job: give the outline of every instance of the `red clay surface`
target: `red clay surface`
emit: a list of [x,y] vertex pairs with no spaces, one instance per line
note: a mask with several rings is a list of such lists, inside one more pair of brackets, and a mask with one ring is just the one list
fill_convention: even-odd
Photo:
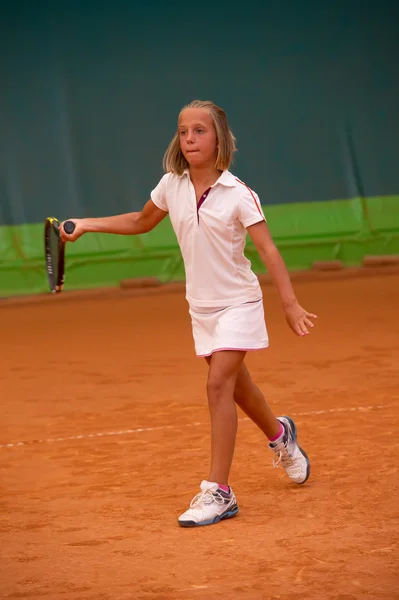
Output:
[[234,600],[346,600],[399,598],[399,533],[398,470],[399,360],[398,275],[383,275],[364,278],[295,282],[296,291],[302,304],[319,315],[316,331],[306,338],[295,338],[286,325],[273,287],[264,287],[266,317],[271,340],[270,349],[247,355],[247,365],[277,414],[289,414],[297,421],[299,440],[312,460],[311,479],[303,486],[292,485],[281,470],[273,470],[271,454],[260,431],[240,413],[239,433],[231,481],[240,506],[239,516],[217,525],[194,529],[179,529],[176,517],[186,509],[208,469],[209,425],[205,393],[206,362],[195,357],[186,302],[182,293],[134,296],[121,292],[105,299],[80,297],[66,302],[54,297],[51,302],[5,304],[0,307],[1,343],[0,399],[2,416],[0,437],[1,501],[0,597],[9,599],[84,600],[152,599],[163,600],[205,600],[221,597]]

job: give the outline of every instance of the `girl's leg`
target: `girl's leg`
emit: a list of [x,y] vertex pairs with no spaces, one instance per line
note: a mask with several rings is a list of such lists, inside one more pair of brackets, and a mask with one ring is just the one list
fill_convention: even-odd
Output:
[[207,391],[211,423],[211,463],[208,481],[215,482],[222,485],[228,485],[228,479],[233,456],[237,431],[237,412],[234,400],[234,392],[238,373],[245,357],[245,351],[219,351],[206,358],[209,365],[207,385]]
[[265,434],[271,443],[269,447],[275,452],[274,466],[281,464],[292,481],[298,484],[306,483],[310,473],[310,464],[307,455],[297,442],[296,425],[290,417],[282,417],[276,418],[258,387],[252,381],[250,375],[244,363],[242,363],[236,379],[234,394],[234,400],[247,415]]
[[236,379],[236,383],[234,391],[234,399],[236,403],[245,413],[265,434],[270,440],[276,437],[281,431],[281,423],[277,420],[259,388],[253,383],[246,365],[242,362]]

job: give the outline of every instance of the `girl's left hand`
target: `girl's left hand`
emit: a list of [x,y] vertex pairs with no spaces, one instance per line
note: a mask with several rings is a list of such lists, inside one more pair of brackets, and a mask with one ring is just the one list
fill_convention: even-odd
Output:
[[297,303],[284,308],[286,321],[293,332],[299,336],[303,336],[310,333],[308,328],[313,328],[314,324],[310,319],[316,319],[317,315],[308,312]]

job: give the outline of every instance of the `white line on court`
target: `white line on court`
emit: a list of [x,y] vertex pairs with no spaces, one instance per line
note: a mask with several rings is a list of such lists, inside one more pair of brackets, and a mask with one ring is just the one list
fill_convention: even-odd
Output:
[[[0,444],[0,449],[12,448],[37,444],[47,444],[63,442],[67,441],[84,440],[95,438],[125,435],[172,429],[178,429],[188,427],[194,427],[206,425],[208,423],[200,422],[178,425],[164,425],[156,427],[137,428],[115,431],[102,432],[51,438],[47,438],[34,440],[22,441]],[[296,417],[305,416],[315,416],[334,413],[365,412],[387,408],[394,405],[373,405],[375,406],[341,407],[306,412],[292,413],[289,414]],[[247,417],[238,420],[241,421],[251,421]]]

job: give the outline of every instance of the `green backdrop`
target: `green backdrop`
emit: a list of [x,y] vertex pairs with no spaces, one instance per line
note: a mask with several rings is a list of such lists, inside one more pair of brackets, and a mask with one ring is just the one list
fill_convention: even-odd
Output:
[[[272,2],[219,5],[156,2],[140,3],[119,0],[54,2],[17,0],[0,6],[0,295],[46,291],[43,252],[43,221],[49,214],[60,218],[114,214],[140,209],[162,175],[161,157],[174,131],[178,109],[193,98],[212,99],[225,108],[240,148],[232,170],[259,194],[272,232],[290,268],[307,268],[315,260],[340,258],[347,264],[359,264],[366,253],[398,253],[399,217],[399,45],[397,31],[399,4],[375,2]],[[168,220],[149,234],[135,238],[86,236],[68,248],[68,288],[117,284],[121,278],[155,274],[164,280],[184,277],[179,251]],[[247,250],[256,270],[263,270],[250,245]]]

